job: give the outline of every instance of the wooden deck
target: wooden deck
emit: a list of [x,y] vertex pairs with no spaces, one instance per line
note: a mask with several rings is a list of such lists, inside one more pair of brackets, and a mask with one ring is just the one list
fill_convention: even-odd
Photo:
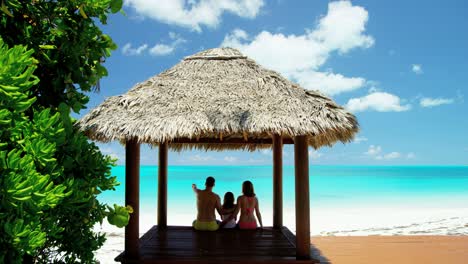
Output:
[[[295,236],[285,227],[280,229],[266,228],[262,230],[236,230],[222,229],[215,232],[199,231],[195,231],[190,227],[170,226],[162,230],[158,230],[157,226],[153,226],[144,236],[140,238],[140,256],[138,260],[125,259],[125,252],[119,255],[115,260],[124,263],[242,263],[309,263],[316,263],[319,261],[309,260],[296,260]],[[324,259],[317,254],[317,250],[313,248],[311,250],[314,259]]]

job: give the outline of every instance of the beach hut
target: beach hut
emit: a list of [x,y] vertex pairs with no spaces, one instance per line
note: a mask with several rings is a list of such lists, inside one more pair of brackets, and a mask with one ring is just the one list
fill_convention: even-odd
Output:
[[[309,187],[309,168],[308,147],[318,148],[324,145],[330,146],[338,141],[350,142],[358,130],[358,123],[355,116],[319,92],[304,89],[274,71],[266,69],[234,48],[216,48],[203,51],[185,58],[175,66],[141,83],[137,84],[125,94],[110,97],[82,118],[77,125],[90,139],[105,142],[117,140],[125,144],[126,156],[125,204],[132,205],[134,212],[125,231],[125,251],[116,260],[125,263],[178,263],[182,261],[191,262],[265,262],[289,263],[311,262]],[[253,151],[262,148],[273,148],[273,226],[260,231],[248,232],[233,231],[197,232],[188,227],[177,227],[168,225],[167,220],[167,167],[168,149],[180,150],[189,149],[219,150],[232,149]],[[143,142],[159,147],[157,224],[139,239],[139,172],[140,146]],[[292,234],[282,223],[282,144],[294,144],[296,236]]]

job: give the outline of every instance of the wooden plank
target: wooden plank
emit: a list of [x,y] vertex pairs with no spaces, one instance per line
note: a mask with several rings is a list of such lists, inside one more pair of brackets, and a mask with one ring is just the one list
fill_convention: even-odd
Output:
[[282,227],[281,230],[282,233],[291,245],[295,248],[296,246],[296,237],[288,228],[284,227]]
[[282,201],[283,197],[282,177],[283,167],[282,153],[283,149],[283,141],[281,135],[274,134],[272,138],[273,144],[273,205],[273,228],[281,228],[283,225],[283,205]]
[[158,213],[157,211],[158,227],[161,228],[167,228],[167,180],[168,158],[168,143],[164,142],[159,144],[159,153],[158,160],[159,158],[158,167]]
[[294,138],[295,144],[294,143],[295,158],[295,188],[296,206],[295,210],[296,216],[296,259],[311,259],[310,250],[310,216],[309,193],[309,162],[308,153],[307,136],[297,136]]
[[130,217],[129,223],[125,228],[125,251],[129,258],[137,258],[139,255],[139,180],[140,144],[135,140],[130,140],[126,142],[125,150],[126,148],[125,185],[125,204],[133,207],[133,212]]
[[236,230],[222,229],[215,232],[210,232],[196,231],[189,227],[179,227],[169,226],[163,230],[155,226],[142,236],[140,243],[139,262],[134,262],[134,260],[125,258],[124,253],[115,259],[124,263],[235,263],[247,262],[250,263],[313,263],[310,261],[300,261],[296,260],[296,250],[294,244],[294,235],[285,227],[278,229],[271,227],[267,227],[262,230]]

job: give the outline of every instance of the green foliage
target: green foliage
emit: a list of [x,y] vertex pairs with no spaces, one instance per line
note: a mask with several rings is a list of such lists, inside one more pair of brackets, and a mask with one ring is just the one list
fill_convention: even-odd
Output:
[[102,33],[96,23],[106,23],[108,14],[118,12],[122,6],[122,0],[60,0],[56,1],[36,0],[27,1],[11,0],[1,0],[0,13],[0,263],[20,263],[28,261],[43,263],[71,263],[76,262],[89,263],[94,261],[94,252],[106,241],[104,235],[93,231],[94,226],[108,216],[108,221],[120,227],[128,223],[130,208],[120,206],[108,207],[97,200],[97,195],[103,191],[113,190],[118,183],[109,173],[114,162],[110,157],[102,155],[98,148],[73,126],[75,121],[70,116],[71,111],[78,113],[90,99],[83,93],[90,91],[107,72],[102,64],[104,60],[116,46],[110,37]]
[[[84,108],[88,98],[79,92],[77,86],[82,91],[90,91],[97,83],[100,78],[107,75],[107,71],[102,64],[104,58],[110,56],[111,52],[116,46],[108,35],[104,34],[95,23],[96,19],[105,25],[109,13],[114,13],[119,11],[122,5],[122,0],[67,0],[51,1],[39,0],[33,1],[7,0],[5,9],[1,12],[0,31],[4,40],[8,45],[23,44],[34,50],[34,57],[40,62],[35,73],[41,81],[37,86],[33,87],[33,92],[42,106],[57,106],[62,102],[66,103],[76,112]],[[6,10],[14,16],[7,15]]]
[[116,204],[114,204],[114,209],[109,206],[107,206],[109,210],[108,219],[109,223],[118,227],[123,227],[127,225],[129,221],[130,215],[133,211],[133,209],[129,204],[127,207],[123,207],[119,206]]
[[[34,117],[30,119],[25,115],[25,111],[29,109],[36,98],[30,96],[29,89],[40,81],[33,74],[37,61],[32,58],[33,51],[18,45],[9,50],[0,38],[0,164],[0,221],[2,227],[0,239],[0,262],[21,262],[20,257],[25,254],[33,255],[36,251],[44,246],[46,242],[47,230],[57,234],[62,231],[60,227],[56,226],[45,217],[45,212],[52,210],[72,192],[68,190],[67,185],[73,184],[73,179],[68,179],[61,184],[54,183],[54,180],[62,174],[62,169],[57,165],[55,156],[57,144],[63,144],[65,137],[65,132],[59,121],[60,114],[51,115],[49,108],[33,112]],[[51,231],[44,228],[45,224],[51,224]]]

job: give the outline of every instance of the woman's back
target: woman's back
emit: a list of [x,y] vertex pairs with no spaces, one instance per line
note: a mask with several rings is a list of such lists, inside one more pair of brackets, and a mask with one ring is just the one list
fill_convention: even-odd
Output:
[[[243,195],[238,197],[238,206],[236,212],[236,214],[239,209],[241,213],[238,224],[240,229],[257,229],[257,218],[262,229],[263,227],[261,216],[259,209],[258,199],[255,194],[254,189],[252,182],[248,181],[244,181],[242,185],[242,191]],[[257,217],[253,216],[255,211],[256,216]]]
[[244,222],[255,222],[256,224],[256,219],[254,213],[255,208],[258,202],[256,197],[254,196],[250,197],[245,195],[243,195],[238,198],[240,209],[240,213],[239,223]]

